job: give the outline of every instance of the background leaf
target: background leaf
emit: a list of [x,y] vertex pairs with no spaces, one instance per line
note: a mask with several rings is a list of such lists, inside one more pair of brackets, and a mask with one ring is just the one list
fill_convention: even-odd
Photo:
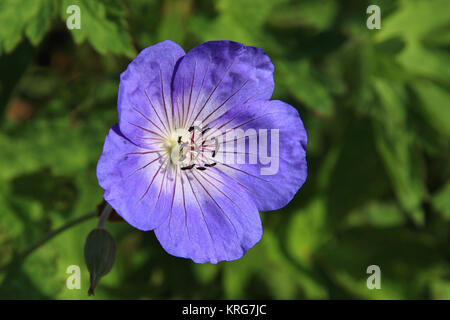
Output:
[[75,42],[79,44],[86,40],[100,53],[103,54],[110,52],[116,54],[123,54],[129,57],[134,57],[136,52],[132,45],[132,41],[127,29],[127,24],[121,6],[120,1],[110,1],[104,0],[98,1],[78,0],[74,1],[70,0],[63,0],[61,16],[65,20],[70,15],[66,13],[66,8],[72,5],[76,5],[80,7],[81,18],[82,24],[80,29],[72,29],[71,32],[74,38]]
[[21,40],[25,34],[30,41],[34,45],[40,42],[45,33],[51,25],[53,18],[57,12],[57,1],[53,0],[38,0],[34,1],[24,0],[15,1],[11,0],[5,0],[0,3],[0,20],[3,26],[0,31],[0,52],[4,51],[8,52],[12,51]]

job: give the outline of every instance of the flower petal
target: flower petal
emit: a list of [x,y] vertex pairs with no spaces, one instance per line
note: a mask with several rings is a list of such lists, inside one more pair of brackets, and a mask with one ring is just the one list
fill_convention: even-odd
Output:
[[121,216],[131,225],[141,230],[151,230],[160,225],[169,214],[170,203],[173,193],[173,187],[174,183],[173,174],[167,166],[160,150],[151,150],[140,148],[123,136],[117,124],[109,132],[105,140],[103,152],[97,165],[97,176],[100,186],[105,190],[104,198],[115,210]]
[[[281,101],[261,101],[246,104],[241,107],[232,109],[209,126],[217,130],[216,136],[220,136],[219,129],[222,133],[220,146],[216,157],[209,160],[217,162],[217,169],[234,179],[249,192],[260,211],[276,210],[286,205],[293,197],[306,180],[307,172],[306,152],[307,136],[305,129],[296,109]],[[267,138],[267,143],[262,143],[261,129],[278,129],[278,143],[276,139],[276,132],[268,131]],[[250,151],[248,140],[258,134],[257,149]],[[248,141],[244,148],[239,149],[238,142]],[[242,153],[245,159],[241,159],[241,165],[237,159]],[[249,157],[254,156],[256,160],[251,165]],[[267,152],[261,148],[261,143],[267,146]],[[274,153],[270,150],[274,146]],[[278,156],[275,155],[278,148]],[[231,132],[235,134],[229,136]]]
[[168,40],[142,50],[136,58],[130,63],[125,71],[121,74],[120,81],[118,99],[119,125],[122,133],[136,144],[143,147],[147,147],[160,137],[161,134],[173,129],[173,114],[171,98],[171,83],[174,69],[177,62],[185,53],[181,47],[172,41]]
[[239,43],[230,41],[211,41],[202,44],[189,51],[180,61],[175,73],[173,81],[173,98],[176,122],[180,125],[191,126],[197,121],[202,121],[204,126],[235,106],[240,105],[246,102],[261,99],[266,100],[271,98],[274,88],[273,74],[274,68],[272,62],[262,49],[243,45]]
[[163,248],[169,253],[179,257],[189,258],[198,263],[215,263],[225,260],[236,260],[243,256],[245,252],[255,245],[262,237],[262,227],[258,210],[246,191],[241,188],[237,183],[212,168],[201,172],[197,170],[182,173],[177,179],[177,186],[171,213],[165,222],[154,231]]

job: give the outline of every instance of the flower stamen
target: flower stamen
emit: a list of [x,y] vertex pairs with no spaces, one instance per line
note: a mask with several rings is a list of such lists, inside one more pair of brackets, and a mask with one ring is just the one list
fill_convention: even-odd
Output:
[[[187,132],[182,130],[177,130],[168,137],[167,138],[164,144],[164,148],[167,152],[170,158],[170,164],[179,166],[181,170],[190,170],[195,168],[201,171],[205,170],[216,165],[216,163],[209,163],[204,153],[210,151],[209,147],[213,145],[205,145],[207,141],[204,138],[204,134],[212,128],[204,128],[194,125],[188,128]],[[218,147],[218,143],[216,140],[215,149],[213,152],[214,157]],[[196,137],[195,132],[196,130],[200,133]]]

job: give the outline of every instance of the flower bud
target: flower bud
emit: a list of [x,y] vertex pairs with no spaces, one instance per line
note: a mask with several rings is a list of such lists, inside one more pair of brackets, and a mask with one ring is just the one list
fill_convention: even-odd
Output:
[[90,274],[90,287],[88,293],[89,295],[93,295],[100,278],[107,274],[113,267],[115,260],[116,245],[114,240],[110,233],[104,229],[96,228],[90,232],[86,240],[84,251],[85,261]]

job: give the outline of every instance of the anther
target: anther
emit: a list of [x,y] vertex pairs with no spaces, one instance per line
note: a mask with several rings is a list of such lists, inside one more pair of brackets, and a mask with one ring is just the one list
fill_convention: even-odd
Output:
[[218,163],[212,163],[210,164],[204,164],[205,167],[213,167]]
[[203,135],[209,130],[211,129],[209,128],[207,128],[203,130],[201,134]]
[[183,167],[181,167],[181,170],[190,170],[191,169],[196,165],[194,164],[191,165]]
[[203,171],[207,169],[204,167],[196,167],[197,170],[200,170]]
[[194,130],[194,126],[192,126],[187,130],[190,132],[192,132]]

